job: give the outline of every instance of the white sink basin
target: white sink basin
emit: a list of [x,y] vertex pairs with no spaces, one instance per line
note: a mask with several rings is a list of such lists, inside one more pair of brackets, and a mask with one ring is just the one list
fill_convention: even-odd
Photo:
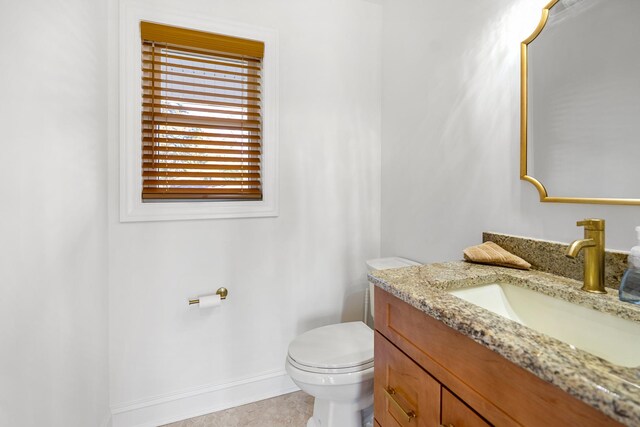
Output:
[[640,365],[640,324],[605,313],[574,304],[564,300],[551,297],[535,291],[508,284],[488,284],[455,290],[448,292],[471,303],[507,318],[620,366],[629,367],[636,367]]

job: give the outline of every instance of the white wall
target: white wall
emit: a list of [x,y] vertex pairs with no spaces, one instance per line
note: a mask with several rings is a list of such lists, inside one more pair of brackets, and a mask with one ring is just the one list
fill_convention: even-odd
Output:
[[463,247],[481,242],[481,232],[487,230],[568,242],[583,235],[574,222],[585,217],[598,217],[607,219],[607,247],[628,250],[635,242],[633,227],[640,224],[640,207],[539,203],[537,192],[531,184],[519,180],[519,45],[534,29],[540,18],[540,11],[548,0],[480,0],[474,1],[395,0],[384,2],[383,27],[382,239],[382,255],[400,255],[426,262],[461,259]]
[[107,167],[106,150],[107,112],[106,108],[107,20],[105,2],[83,0],[11,2],[2,0],[0,7],[0,144],[2,148],[0,178],[0,426],[49,426],[72,427],[101,426],[108,421],[107,324]]
[[[111,137],[109,225],[110,247],[110,336],[111,400],[116,425],[132,425],[166,421],[256,398],[281,392],[291,385],[282,379],[287,345],[299,332],[332,322],[359,318],[362,313],[362,292],[366,286],[365,259],[379,256],[380,156],[380,45],[381,5],[375,1],[355,0],[310,1],[262,0],[191,0],[178,3],[183,11],[241,23],[273,28],[279,32],[279,114],[279,140],[280,216],[276,218],[138,223],[118,223],[118,185],[117,138]],[[186,306],[188,298],[216,291],[219,286],[226,286],[231,294],[221,307],[206,312]],[[280,386],[271,386],[243,397],[231,397],[229,382],[243,383],[277,376]],[[117,118],[117,100],[112,87],[111,115]],[[157,6],[178,4],[168,0],[146,2]],[[212,392],[211,398],[196,402],[197,396]],[[112,136],[117,134],[117,120],[110,125]]]

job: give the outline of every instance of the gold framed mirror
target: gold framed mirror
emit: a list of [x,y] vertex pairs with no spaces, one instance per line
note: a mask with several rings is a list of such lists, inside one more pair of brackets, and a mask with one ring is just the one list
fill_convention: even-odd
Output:
[[640,175],[640,141],[637,123],[640,116],[640,58],[635,53],[634,42],[640,38],[640,0],[552,0],[543,8],[540,22],[532,34],[521,43],[521,127],[520,178],[534,185],[542,202],[640,205],[640,186],[636,184]]

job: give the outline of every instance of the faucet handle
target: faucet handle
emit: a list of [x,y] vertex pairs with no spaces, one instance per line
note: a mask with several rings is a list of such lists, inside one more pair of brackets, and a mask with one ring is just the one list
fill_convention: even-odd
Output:
[[588,218],[577,222],[577,226],[584,226],[585,230],[598,231],[603,231],[605,228],[605,220],[603,219]]

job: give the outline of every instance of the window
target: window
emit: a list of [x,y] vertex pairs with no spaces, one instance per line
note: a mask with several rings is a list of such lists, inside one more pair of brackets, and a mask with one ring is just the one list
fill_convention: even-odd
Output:
[[235,22],[225,21],[184,11],[180,6],[161,5],[125,2],[120,10],[118,62],[119,100],[118,125],[120,222],[230,218],[269,217],[278,216],[278,36],[276,30]]
[[261,171],[261,76],[264,42],[261,42],[141,21],[142,69],[142,201],[217,200],[262,200]]

